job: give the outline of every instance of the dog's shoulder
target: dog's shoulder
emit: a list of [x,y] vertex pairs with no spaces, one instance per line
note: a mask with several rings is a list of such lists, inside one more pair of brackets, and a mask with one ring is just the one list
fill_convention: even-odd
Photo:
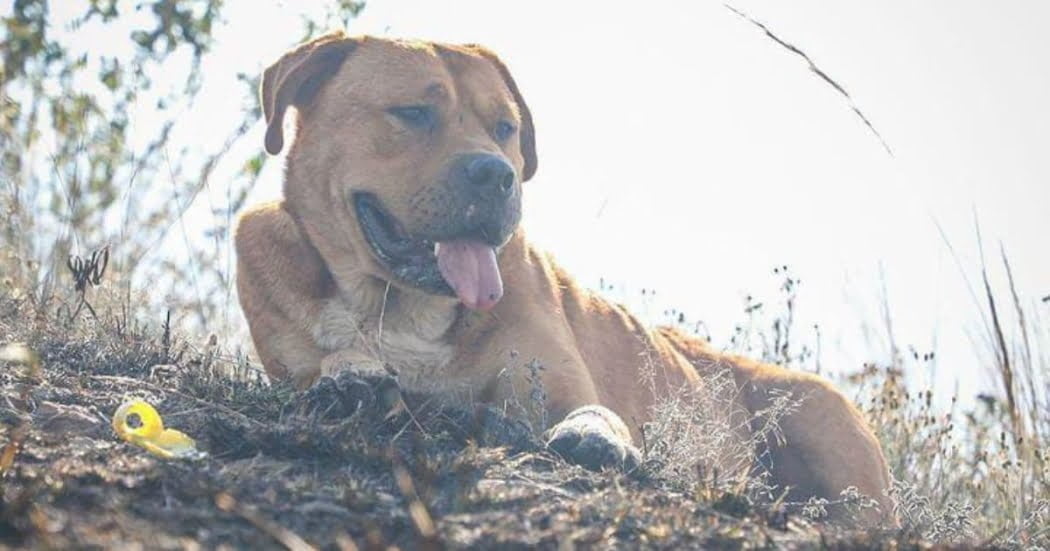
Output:
[[320,256],[306,238],[285,206],[284,201],[273,201],[254,206],[246,211],[239,217],[234,236],[235,246],[239,257],[244,259],[250,264],[266,264],[275,259],[279,260],[283,258],[302,264],[322,264]]
[[238,260],[238,284],[240,293],[260,294],[271,299],[278,297],[300,297],[314,299],[322,299],[332,294],[334,283],[319,254],[300,229],[281,201],[259,204],[240,215],[234,236],[234,242]]

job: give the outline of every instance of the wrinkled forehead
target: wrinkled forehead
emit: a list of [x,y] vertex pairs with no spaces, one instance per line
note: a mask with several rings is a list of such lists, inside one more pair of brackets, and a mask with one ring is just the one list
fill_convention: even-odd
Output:
[[416,41],[400,41],[380,39],[369,39],[362,42],[353,52],[341,71],[346,76],[345,81],[359,97],[372,99],[375,103],[408,104],[452,104],[469,105],[486,110],[503,108],[513,112],[515,108],[512,96],[495,65],[471,47]]

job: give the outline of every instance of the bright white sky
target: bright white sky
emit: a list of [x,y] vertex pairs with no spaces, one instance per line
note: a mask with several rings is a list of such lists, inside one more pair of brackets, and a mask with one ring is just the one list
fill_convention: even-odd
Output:
[[[528,102],[536,123],[541,169],[527,188],[525,226],[532,239],[548,249],[584,283],[596,287],[600,277],[618,284],[615,296],[656,320],[667,305],[706,321],[719,343],[742,318],[743,297],[775,298],[773,266],[787,264],[803,283],[799,300],[801,327],[822,326],[824,366],[852,370],[886,348],[865,344],[860,320],[877,323],[880,264],[884,269],[899,344],[938,352],[940,385],[960,383],[964,396],[983,384],[980,317],[934,222],[941,223],[973,279],[978,262],[972,215],[979,214],[988,258],[997,260],[1000,239],[1008,250],[1023,301],[1033,304],[1050,292],[1050,35],[1050,3],[959,1],[798,2],[733,2],[809,54],[819,66],[846,87],[895,152],[892,159],[834,91],[808,71],[805,64],[717,2],[668,1],[630,2],[371,0],[350,33],[484,43],[505,58]],[[230,0],[214,57],[205,68],[206,87],[191,118],[202,146],[219,137],[208,129],[234,115],[243,101],[235,73],[256,74],[302,36],[298,13],[319,3]],[[251,202],[279,195],[280,166],[271,166]],[[657,289],[656,304],[640,300],[640,287]],[[262,148],[262,125],[257,125],[247,146]],[[1048,305],[1035,306],[1046,318]]]

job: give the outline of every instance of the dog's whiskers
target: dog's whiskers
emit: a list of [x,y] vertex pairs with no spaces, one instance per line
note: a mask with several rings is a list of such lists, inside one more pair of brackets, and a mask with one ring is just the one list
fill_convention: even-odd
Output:
[[378,358],[381,362],[385,363],[383,356],[383,343],[382,338],[385,313],[388,299],[389,292],[391,287],[391,284],[388,280],[385,287],[378,320],[377,345]]

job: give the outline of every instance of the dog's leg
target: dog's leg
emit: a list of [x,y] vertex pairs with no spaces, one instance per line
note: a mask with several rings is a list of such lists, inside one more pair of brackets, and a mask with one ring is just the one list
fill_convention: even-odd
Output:
[[[612,468],[630,471],[640,464],[641,454],[632,441],[632,435],[628,427],[618,414],[600,404],[593,380],[574,349],[567,345],[561,349],[566,351],[560,354],[551,352],[556,346],[551,344],[547,353],[534,357],[544,366],[539,373],[539,381],[524,368],[507,369],[495,385],[496,392],[490,401],[524,411],[534,426],[544,431],[543,438],[548,447],[569,461],[593,470]],[[557,342],[553,336],[549,342]]]
[[267,372],[272,376],[291,379],[301,388],[308,386],[317,378],[324,353],[310,334],[332,285],[319,255],[300,232],[290,215],[279,202],[255,206],[240,217],[235,236],[235,244],[238,260],[237,284],[239,297],[257,352]]
[[797,410],[786,414],[778,420],[782,438],[782,446],[775,442],[768,443],[770,469],[776,482],[789,490],[788,500],[805,499],[812,496],[825,498],[833,502],[844,499],[843,492],[851,487],[877,503],[878,510],[869,507],[833,506],[828,509],[833,519],[871,525],[892,523],[892,502],[887,493],[890,486],[890,477],[884,456],[878,441],[855,406],[828,382],[814,375],[742,361],[730,367],[738,377],[744,402],[753,413],[770,408],[773,392],[790,393],[791,400],[797,401]]
[[[478,366],[505,365],[484,387],[483,401],[527,417],[534,431],[542,436],[548,447],[569,461],[596,470],[604,467],[633,468],[639,463],[640,454],[632,442],[632,435],[624,421],[615,413],[601,404],[595,383],[571,337],[571,331],[560,331],[556,323],[550,323],[549,317],[519,314],[512,317],[513,327],[504,325],[499,331],[484,326],[477,329],[477,354],[455,360],[455,365]],[[484,370],[485,374],[491,377],[492,370]]]

